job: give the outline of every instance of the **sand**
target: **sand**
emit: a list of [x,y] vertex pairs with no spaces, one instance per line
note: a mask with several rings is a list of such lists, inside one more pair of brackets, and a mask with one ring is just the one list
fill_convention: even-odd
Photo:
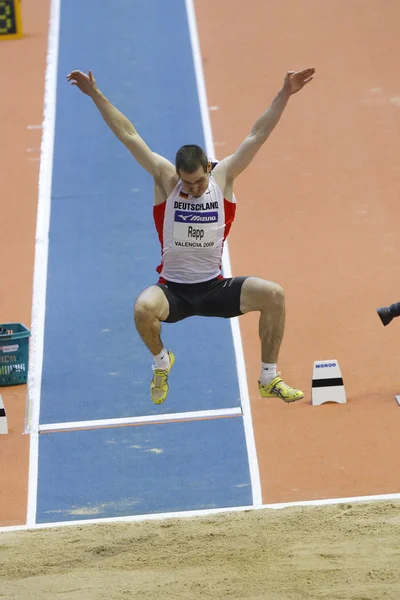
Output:
[[187,599],[310,600],[375,600],[400,598],[400,502],[379,501],[312,507],[294,507],[276,510],[266,509],[201,517],[125,523],[108,523],[0,533],[0,598],[15,599],[122,600],[137,598],[148,600]]

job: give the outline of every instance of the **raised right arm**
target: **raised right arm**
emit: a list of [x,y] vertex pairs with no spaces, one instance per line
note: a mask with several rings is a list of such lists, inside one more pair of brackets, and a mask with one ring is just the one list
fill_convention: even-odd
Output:
[[120,141],[124,144],[134,157],[139,164],[154,178],[156,182],[161,182],[170,177],[173,179],[176,177],[175,169],[171,162],[152,151],[147,145],[138,133],[134,126],[101,92],[97,87],[96,82],[90,70],[88,76],[80,71],[72,71],[67,77],[68,82],[69,81],[92,99],[106,123]]

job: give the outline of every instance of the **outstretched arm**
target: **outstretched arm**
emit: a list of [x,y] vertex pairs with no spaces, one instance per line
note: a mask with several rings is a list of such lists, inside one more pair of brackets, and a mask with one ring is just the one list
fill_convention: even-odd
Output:
[[91,71],[87,75],[80,71],[76,70],[67,75],[67,80],[73,85],[77,86],[82,92],[91,97],[106,123],[121,142],[127,147],[139,164],[157,180],[161,180],[165,170],[169,171],[172,177],[175,172],[173,165],[168,160],[153,152],[151,150],[138,133],[134,126],[101,92],[98,88],[95,80]]
[[306,84],[312,80],[315,69],[310,68],[297,72],[288,72],[284,80],[283,86],[266,111],[258,118],[249,134],[242,143],[234,154],[220,161],[215,169],[215,172],[220,171],[225,176],[227,181],[232,180],[240,174],[251,162],[261,147],[265,142],[279,121],[291,95],[302,89]]

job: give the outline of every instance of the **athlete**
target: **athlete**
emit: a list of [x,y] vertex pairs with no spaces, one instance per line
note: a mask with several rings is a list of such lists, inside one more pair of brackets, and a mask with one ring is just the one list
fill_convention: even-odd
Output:
[[251,131],[233,154],[217,162],[211,162],[202,148],[196,145],[184,145],[176,152],[175,165],[150,149],[129,120],[101,93],[91,71],[87,74],[76,70],[67,75],[67,80],[91,98],[108,126],[154,180],[154,222],[161,246],[162,261],[158,269],[159,281],[140,293],[135,303],[134,318],[137,331],[154,358],[153,375],[150,386],[150,394],[154,403],[160,404],[166,399],[169,388],[169,374],[175,360],[174,354],[165,348],[161,339],[161,323],[174,323],[191,316],[232,318],[253,311],[259,312],[259,335],[261,343],[261,371],[258,387],[262,398],[278,397],[288,403],[304,398],[304,393],[286,384],[277,372],[277,361],[283,335],[285,316],[284,292],[280,285],[254,276],[226,278],[220,273],[223,246],[235,216],[236,201],[233,190],[234,181],[250,164],[277,124],[291,96],[299,91],[313,79],[315,69],[308,68],[297,72],[290,71],[286,74],[282,87],[268,108],[256,121]]

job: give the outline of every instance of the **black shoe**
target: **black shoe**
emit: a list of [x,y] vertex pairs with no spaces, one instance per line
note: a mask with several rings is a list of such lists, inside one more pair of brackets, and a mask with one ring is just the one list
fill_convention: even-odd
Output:
[[394,317],[394,316],[391,311],[390,307],[382,307],[377,309],[377,312],[380,319],[383,325],[386,326],[391,322]]

